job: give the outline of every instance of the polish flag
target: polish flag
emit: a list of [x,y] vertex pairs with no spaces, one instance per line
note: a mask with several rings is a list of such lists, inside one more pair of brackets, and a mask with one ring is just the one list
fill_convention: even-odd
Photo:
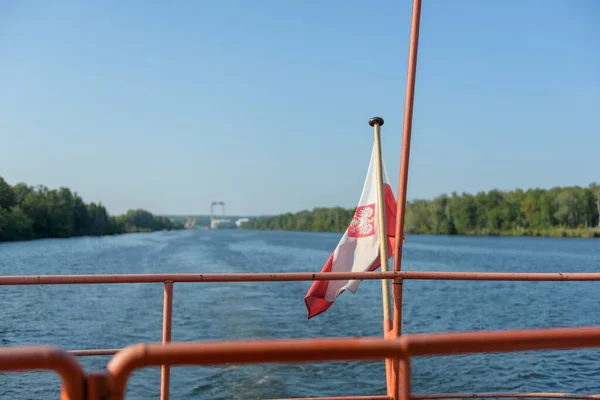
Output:
[[[378,232],[377,182],[376,165],[376,149],[374,145],[366,178],[360,200],[353,218],[337,246],[323,267],[321,272],[358,272],[373,271],[380,267],[380,240]],[[309,319],[327,310],[341,293],[348,290],[354,294],[360,284],[360,280],[335,280],[333,281],[315,281],[307,292],[305,299]],[[384,164],[382,168],[388,248],[388,257],[392,257],[395,247],[396,201],[390,185]]]

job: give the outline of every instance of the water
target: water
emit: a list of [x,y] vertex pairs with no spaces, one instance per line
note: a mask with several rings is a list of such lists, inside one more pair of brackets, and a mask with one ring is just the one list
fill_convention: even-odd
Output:
[[[338,241],[340,235],[313,232],[189,231],[0,244],[0,274],[191,273],[226,273],[319,271]],[[381,335],[380,282],[362,282],[355,296],[345,292],[327,312],[308,321],[303,298],[311,282],[235,283],[177,283],[174,294],[173,341],[237,339],[362,336]],[[160,342],[162,323],[162,284],[0,287],[0,342],[4,346],[50,344],[66,349],[106,348],[123,347],[136,342]],[[600,283],[470,282],[409,281],[404,284],[404,333],[600,325]],[[458,356],[414,359],[412,375],[414,393],[451,392],[528,391],[600,392],[600,353],[596,350]],[[178,367],[172,369],[171,394],[172,399],[238,399],[385,394],[383,363],[326,363],[322,364],[275,364],[248,366]],[[405,246],[405,269],[440,271],[577,272],[600,271],[600,241],[578,239],[512,238],[473,238],[408,236]],[[52,373],[0,374],[0,398],[41,399],[58,397],[59,380]],[[150,368],[135,372],[128,386],[128,399],[159,398],[160,368]],[[87,371],[103,369],[110,357],[80,358]]]

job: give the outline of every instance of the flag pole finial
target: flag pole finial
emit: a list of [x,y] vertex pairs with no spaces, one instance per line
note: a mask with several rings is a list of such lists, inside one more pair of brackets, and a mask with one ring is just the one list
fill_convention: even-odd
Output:
[[383,118],[379,117],[374,117],[369,120],[369,124],[372,128],[373,127],[377,124],[377,125],[381,126],[385,123],[384,122]]

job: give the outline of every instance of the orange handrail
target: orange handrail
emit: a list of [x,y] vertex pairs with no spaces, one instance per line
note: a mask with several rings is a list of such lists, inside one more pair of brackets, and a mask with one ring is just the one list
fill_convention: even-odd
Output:
[[[164,365],[198,365],[237,364],[280,362],[294,362],[380,360],[387,358],[400,359],[402,365],[400,377],[400,393],[399,400],[408,400],[412,398],[440,398],[454,395],[437,395],[412,396],[410,384],[410,359],[414,356],[435,356],[491,352],[573,349],[600,347],[600,327],[569,328],[511,331],[499,331],[429,334],[408,334],[393,340],[375,338],[311,339],[204,342],[196,342],[161,344],[140,344],[129,347],[121,351],[111,359],[107,367],[107,379],[109,391],[109,400],[123,400],[128,378],[134,370],[146,367]],[[533,394],[515,394],[515,397],[531,397]],[[562,394],[562,398],[571,397],[567,394]],[[556,398],[561,394],[553,394]]]
[[301,362],[363,360],[375,361],[400,352],[402,343],[376,338],[353,338],[351,339],[314,339],[231,341],[213,342],[196,342],[161,344],[141,344],[130,346],[116,354],[110,361],[107,367],[109,374],[109,386],[113,397],[109,399],[121,399],[129,376],[135,369],[152,366],[169,365],[198,365],[239,364],[281,362]]
[[275,399],[269,399],[272,400],[392,400],[390,396],[384,395],[378,396],[350,396],[328,397],[321,397],[301,398],[297,398]]
[[[468,272],[406,271],[387,272],[329,273],[295,273],[212,274],[105,274],[83,275],[44,275],[22,276],[0,276],[0,286],[9,285],[51,285],[74,284],[113,284],[136,283],[164,283],[163,320],[163,343],[169,343],[171,339],[172,305],[174,283],[224,282],[263,282],[276,281],[280,282],[324,280],[343,280],[350,279],[371,280],[392,279],[396,282],[407,280],[514,281],[524,282],[559,281],[600,281],[600,273],[522,273]],[[72,355],[81,356],[114,355],[122,349],[81,349],[66,351]],[[170,368],[166,366],[161,369],[161,400],[169,400],[169,391]],[[396,380],[394,387],[400,387]]]
[[600,281],[600,273],[529,273],[495,272],[451,272],[429,271],[389,271],[387,272],[326,272],[312,273],[308,272],[262,273],[232,273],[226,274],[216,273],[200,274],[188,273],[166,274],[101,274],[79,275],[28,275],[0,276],[0,286],[7,285],[48,285],[71,284],[112,284],[135,283],[162,283],[170,281],[174,283],[213,282],[265,282],[276,281],[280,282],[299,281],[332,280],[374,280],[389,279],[412,280],[457,280],[480,281]]
[[0,349],[0,371],[26,371],[43,370],[52,371],[58,374],[62,378],[61,397],[62,400],[84,400],[85,375],[83,369],[75,357],[56,348],[51,346],[39,346],[37,347],[9,347]]
[[544,392],[518,393],[506,392],[508,393],[497,392],[495,393],[464,393],[430,394],[419,394],[410,396],[414,400],[423,400],[446,399],[478,398],[534,398],[573,399],[600,399],[600,394],[578,394],[566,393]]
[[[19,370],[48,370],[57,372],[63,380],[61,399],[66,400],[102,399],[109,400],[123,400],[128,378],[137,368],[165,365],[194,365],[239,364],[279,362],[310,362],[323,361],[400,359],[402,365],[400,377],[400,400],[454,399],[459,398],[540,398],[600,399],[599,394],[537,393],[482,393],[412,394],[410,384],[410,368],[411,356],[435,356],[495,352],[572,349],[600,347],[600,327],[575,328],[426,334],[408,334],[392,340],[377,338],[306,339],[174,343],[166,344],[137,344],[120,351],[109,362],[106,373],[95,373],[88,375],[87,380],[83,370],[74,357],[53,347],[21,347],[0,349],[0,371]],[[388,400],[390,396],[349,396],[345,397],[313,398],[313,400]]]

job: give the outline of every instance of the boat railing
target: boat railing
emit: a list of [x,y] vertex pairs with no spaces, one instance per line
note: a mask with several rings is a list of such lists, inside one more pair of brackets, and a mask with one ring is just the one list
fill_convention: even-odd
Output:
[[[326,339],[188,343],[170,344],[171,340],[174,284],[186,282],[280,282],[326,280],[406,280],[510,281],[600,281],[600,273],[527,273],[394,271],[387,272],[331,273],[266,273],[244,274],[124,274],[76,275],[0,276],[0,286],[15,285],[60,285],[147,283],[164,283],[162,344],[138,345],[124,349],[77,349],[60,352],[53,348],[35,348],[41,352],[38,357],[33,349],[5,348],[0,351],[0,368],[5,371],[27,369],[53,369],[63,378],[63,398],[71,400],[81,398],[73,395],[79,388],[73,381],[86,379],[73,361],[73,356],[116,355],[109,364],[109,375],[89,374],[86,387],[101,388],[108,385],[112,397],[83,397],[91,399],[121,399],[127,377],[132,368],[155,365],[161,367],[161,400],[169,400],[170,365],[194,365],[232,363],[284,362],[289,361],[305,362],[312,361],[397,359],[401,361],[398,399],[485,398],[530,398],[539,397],[600,399],[600,395],[587,395],[560,393],[507,393],[432,394],[410,395],[410,356],[472,353],[472,352],[537,350],[566,348],[595,347],[600,343],[600,328],[578,328],[546,330],[461,333],[426,335],[403,335],[398,338],[378,339]],[[29,354],[22,363],[15,354]],[[386,395],[367,398],[378,399],[394,398]],[[365,397],[344,397],[348,400]]]
[[[599,399],[600,395],[555,393],[411,394],[411,361],[413,357],[499,352],[592,348],[600,346],[600,327],[575,328],[424,334],[408,334],[393,340],[373,338],[306,339],[203,342],[186,342],[162,344],[136,344],[119,351],[110,361],[105,372],[96,372],[86,375],[70,353],[47,347],[7,348],[0,350],[0,366],[1,370],[46,369],[57,371],[63,379],[61,390],[61,400],[124,400],[128,379],[135,370],[155,366],[200,366],[204,365],[334,361],[371,361],[397,358],[400,362],[400,388],[398,400],[456,398],[556,398]],[[395,400],[390,395],[376,396],[355,396],[320,398],[329,400],[340,399],[348,400],[383,399]]]
[[61,399],[78,400],[82,400],[85,388],[85,374],[83,369],[76,357],[53,346],[28,346],[26,347],[5,347],[0,349],[0,371],[4,372],[19,371],[49,371],[54,372],[59,375],[62,381],[61,388]]

